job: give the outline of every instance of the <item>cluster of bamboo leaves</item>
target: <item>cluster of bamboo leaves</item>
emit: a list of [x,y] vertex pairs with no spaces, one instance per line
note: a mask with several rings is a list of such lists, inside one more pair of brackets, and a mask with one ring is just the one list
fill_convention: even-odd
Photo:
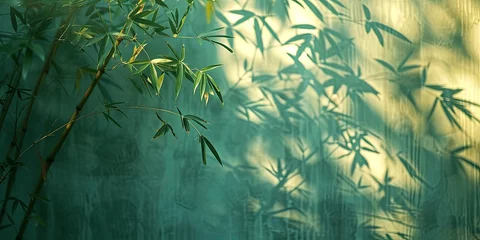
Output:
[[[14,65],[11,72],[6,72],[1,84],[2,92],[2,115],[0,127],[7,125],[7,116],[11,117],[16,127],[10,137],[13,141],[4,161],[0,162],[0,184],[7,184],[0,215],[0,230],[13,227],[17,233],[17,239],[21,239],[30,220],[34,220],[43,225],[42,215],[34,214],[35,199],[45,200],[40,193],[41,187],[46,180],[48,171],[74,123],[88,116],[103,115],[107,121],[122,128],[113,113],[119,113],[126,116],[125,109],[142,109],[154,112],[159,121],[160,128],[152,135],[154,140],[170,132],[176,137],[173,126],[160,117],[160,113],[179,116],[182,126],[186,133],[190,133],[191,127],[197,133],[200,145],[202,162],[206,165],[207,155],[207,147],[221,165],[221,159],[216,149],[203,133],[207,126],[207,121],[195,115],[183,114],[177,107],[177,112],[155,107],[128,106],[119,99],[112,99],[107,87],[121,88],[112,80],[110,75],[119,65],[128,68],[132,74],[130,78],[135,87],[142,83],[151,97],[167,95],[163,84],[175,84],[175,101],[180,95],[181,88],[185,88],[184,80],[190,81],[193,94],[198,90],[201,101],[208,102],[210,95],[216,95],[223,104],[222,94],[215,79],[210,75],[210,71],[222,66],[218,64],[195,69],[186,62],[186,49],[183,44],[179,52],[169,43],[165,41],[165,47],[171,51],[171,55],[152,57],[145,48],[148,43],[169,38],[174,41],[179,38],[187,38],[211,43],[232,52],[231,48],[220,42],[220,38],[229,38],[227,35],[217,34],[222,28],[208,30],[196,36],[182,36],[182,30],[187,22],[188,15],[199,3],[189,0],[184,3],[173,4],[159,0],[140,0],[136,1],[122,0],[73,0],[51,1],[37,0],[39,1],[22,1],[18,4],[8,6],[12,32],[5,31],[0,33],[0,55],[2,63]],[[46,133],[27,148],[22,146],[36,97],[42,98],[41,89],[49,86],[44,81],[51,74],[57,75],[54,84],[58,84],[67,92],[62,82],[69,81],[68,76],[75,75],[75,90],[80,91],[85,78],[90,79],[89,86],[76,108],[69,122],[59,127],[45,129]],[[19,197],[11,195],[17,168],[24,166],[23,155],[44,139],[54,137],[56,132],[64,131],[49,156],[44,158],[37,152],[38,157],[42,163],[41,176],[28,204]],[[88,66],[79,66],[73,73],[70,66],[64,66],[55,60],[56,51],[59,45],[70,46],[82,53],[83,57],[90,60]],[[106,99],[101,110],[83,115],[80,114],[90,95],[97,86]],[[21,223],[14,221],[14,215],[19,205],[25,212]],[[38,80],[32,73],[34,64],[43,65]],[[133,52],[127,55],[124,46],[133,45]],[[27,106],[25,112],[18,111],[18,105]],[[54,28],[58,28],[56,34],[51,35]],[[7,203],[11,203],[11,209],[7,211]],[[182,6],[187,6],[180,15]],[[144,92],[138,86],[139,94]],[[28,89],[34,85],[35,89]]]

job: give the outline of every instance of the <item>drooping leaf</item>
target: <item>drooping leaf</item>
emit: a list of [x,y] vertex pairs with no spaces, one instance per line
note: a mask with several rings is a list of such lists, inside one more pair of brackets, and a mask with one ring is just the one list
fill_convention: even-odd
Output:
[[362,4],[363,9],[365,16],[367,20],[371,20],[371,14],[369,9],[366,5]]
[[164,123],[157,131],[152,139],[153,140],[158,138],[159,137],[164,135],[169,131],[168,124],[166,124]]
[[262,31],[259,24],[257,19],[255,19],[254,22],[254,29],[256,37],[256,43],[258,48],[263,55],[264,49],[262,34]]
[[200,136],[199,139],[200,139],[201,149],[202,161],[205,166],[206,164],[206,149],[205,144],[206,146],[205,140],[203,136]]
[[104,116],[107,120],[108,121],[110,122],[111,121],[117,126],[120,128],[122,128],[120,124],[113,118],[108,114],[104,112],[102,112]]
[[315,15],[317,18],[323,22],[326,22],[324,21],[324,17],[323,15],[318,9],[312,2],[309,1],[311,0],[304,0],[305,3],[308,7]]
[[270,25],[266,20],[267,19],[263,17],[261,18],[264,28],[265,26],[275,40],[280,43],[281,43],[281,42],[275,30],[273,30],[273,29]]
[[14,9],[13,7],[10,7],[10,17],[12,28],[13,28],[16,33],[18,28],[16,17],[15,14]]
[[396,70],[395,69],[392,65],[385,61],[380,59],[375,59],[376,61],[389,70],[394,73],[397,74]]
[[203,137],[204,142],[205,142],[209,149],[215,157],[216,159],[219,163],[219,164],[223,166],[223,164],[220,157],[218,153],[214,147],[211,143],[207,138]]
[[183,80],[184,76],[184,66],[182,62],[178,63],[177,67],[176,84],[175,89],[176,99],[178,98],[182,85]]
[[162,73],[158,78],[156,82],[156,85],[157,95],[161,94],[160,93],[160,91],[162,87],[164,80],[165,73]]
[[384,46],[384,39],[382,34],[379,30],[379,29],[374,27],[372,28],[374,32],[377,37],[378,40],[382,47]]
[[412,42],[406,37],[401,33],[390,27],[378,22],[372,22],[372,27],[375,31],[375,29],[380,29],[402,40],[407,42],[408,43],[412,44]]

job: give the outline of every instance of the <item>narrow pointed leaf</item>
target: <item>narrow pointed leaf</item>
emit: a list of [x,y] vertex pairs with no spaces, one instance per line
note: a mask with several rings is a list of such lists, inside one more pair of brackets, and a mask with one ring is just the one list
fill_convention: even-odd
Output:
[[206,144],[219,163],[219,164],[223,166],[223,164],[220,157],[218,153],[214,147],[211,143],[207,138],[203,137],[204,140]]

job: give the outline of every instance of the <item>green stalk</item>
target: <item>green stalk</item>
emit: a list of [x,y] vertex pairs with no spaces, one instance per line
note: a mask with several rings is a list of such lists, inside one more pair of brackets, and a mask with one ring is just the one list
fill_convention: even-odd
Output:
[[[1,115],[0,116],[0,131],[1,131],[5,119],[7,115],[15,94],[15,91],[13,91],[7,94],[6,100],[4,103]],[[13,72],[12,73],[10,84],[15,89],[18,85],[20,80],[21,74],[20,68],[18,63],[19,57],[20,59],[20,54],[18,54],[16,58],[16,64]],[[15,75],[17,72],[19,76],[15,77]]]
[[[111,59],[112,59],[116,49],[124,39],[120,36],[116,38],[115,44],[110,50],[107,56],[102,64],[98,69],[96,73],[95,78],[86,91],[71,116],[71,117],[64,130],[57,142],[48,156],[44,168],[44,174],[48,173],[48,171],[55,160],[57,154],[60,150],[65,142],[80,113],[84,107],[94,89],[103,75]],[[42,174],[38,180],[30,199],[27,210],[23,219],[21,225],[17,234],[16,239],[19,240],[23,239],[23,235],[25,231],[32,213],[36,201],[36,197],[40,192],[45,180]],[[124,33],[130,21],[128,19],[124,26],[120,32],[122,34]],[[132,13],[139,6],[138,2],[137,5],[133,8]],[[139,12],[143,10],[143,6],[141,6]]]
[[[19,130],[14,136],[9,146],[6,156],[6,158],[10,158],[10,157],[15,150],[15,157],[11,158],[16,162],[20,154],[23,145],[24,139],[28,129],[28,125],[36,98],[45,79],[49,72],[52,62],[57,50],[60,43],[60,39],[66,30],[71,19],[74,13],[70,13],[57,30],[55,34],[54,39],[42,68],[41,72],[36,81],[31,96],[30,100],[27,106],[26,111]],[[17,171],[16,167],[12,166],[13,169],[10,170],[7,186],[4,199],[0,213],[0,226],[6,214],[6,208],[8,201],[6,201],[10,196],[13,188]]]

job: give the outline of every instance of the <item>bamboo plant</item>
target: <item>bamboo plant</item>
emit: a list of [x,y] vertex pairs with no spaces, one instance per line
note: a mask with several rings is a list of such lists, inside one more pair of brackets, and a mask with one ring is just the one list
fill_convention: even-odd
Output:
[[[185,79],[191,82],[195,93],[199,88],[200,100],[207,102],[209,95],[216,95],[223,104],[222,95],[217,83],[208,72],[222,65],[213,65],[198,69],[192,68],[185,60],[187,51],[184,45],[179,51],[167,42],[165,46],[173,54],[151,59],[144,48],[147,42],[170,38],[174,41],[179,38],[189,13],[196,3],[192,0],[188,0],[184,6],[169,6],[161,0],[149,0],[129,1],[121,0],[111,1],[89,0],[51,1],[24,1],[17,5],[9,6],[11,23],[14,33],[5,37],[0,53],[4,62],[10,58],[14,60],[15,67],[9,75],[10,83],[4,102],[1,121],[2,125],[14,101],[23,103],[27,102],[25,108],[19,116],[20,124],[16,129],[1,165],[3,171],[0,179],[0,183],[6,182],[7,186],[0,214],[0,227],[4,229],[16,225],[7,211],[7,203],[12,202],[12,213],[19,204],[26,212],[17,231],[17,238],[22,240],[30,219],[38,220],[38,216],[33,216],[35,205],[46,179],[47,173],[61,150],[76,122],[88,116],[102,114],[107,121],[119,126],[111,113],[116,112],[124,113],[125,109],[140,109],[152,111],[162,126],[153,135],[153,140],[170,132],[175,136],[174,128],[160,116],[164,113],[179,116],[184,130],[189,134],[191,128],[197,133],[200,145],[202,162],[206,165],[207,147],[221,165],[221,159],[214,146],[200,130],[207,127],[207,121],[195,115],[183,114],[178,107],[176,112],[159,108],[132,106],[126,106],[120,102],[106,101],[102,110],[81,116],[81,113],[106,72],[115,70],[115,66],[122,65],[129,69],[134,77],[139,78],[149,92],[155,92],[155,96],[161,96],[164,83],[169,78],[173,79],[175,99],[179,98]],[[52,67],[57,71],[58,65],[55,61],[56,50],[63,44],[83,48],[93,48],[97,50],[96,67],[88,67],[77,70],[77,83],[82,78],[84,73],[92,74],[93,79],[73,110],[68,122],[37,140],[34,144],[54,135],[53,133],[62,131],[46,157],[39,156],[42,160],[42,168],[27,205],[21,199],[11,196],[18,168],[24,165],[21,157],[33,147],[24,148],[24,142],[35,106],[35,100],[41,96],[41,90]],[[186,38],[209,42],[231,51],[229,47],[219,41],[225,35],[214,35],[222,29],[214,29],[196,36],[182,36]],[[43,65],[33,84],[33,89],[22,88],[31,78],[29,74],[34,56],[38,56]],[[48,28],[56,25],[57,29],[54,34],[47,53],[43,55],[43,42],[48,41]],[[126,42],[134,45],[133,53],[125,61],[121,43]],[[123,26],[115,27],[119,22],[111,19],[111,13],[116,13],[123,22]],[[22,44],[17,44],[18,39],[24,34],[30,37]],[[146,43],[138,41],[139,36],[149,37]],[[28,94],[28,99],[21,99],[22,94]],[[42,15],[37,12],[48,12],[54,14]],[[186,6],[181,16],[179,8]],[[10,224],[3,224],[5,218],[9,220]],[[20,98],[14,99],[16,94]],[[144,56],[148,57],[138,61]]]

